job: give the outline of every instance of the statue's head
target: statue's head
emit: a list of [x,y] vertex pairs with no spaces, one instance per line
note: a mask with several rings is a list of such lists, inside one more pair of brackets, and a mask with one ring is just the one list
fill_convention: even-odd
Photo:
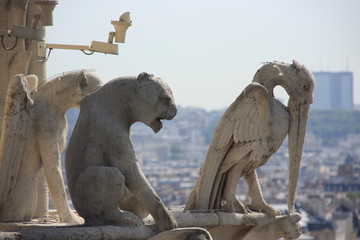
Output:
[[145,73],[138,74],[137,81],[135,93],[138,106],[133,107],[141,111],[136,113],[140,119],[138,121],[142,122],[152,128],[156,134],[162,128],[162,124],[161,120],[165,119],[170,120],[174,118],[177,112],[177,110],[172,92],[170,88],[161,78],[155,77],[151,74]]
[[102,81],[100,76],[96,73],[85,70],[76,70],[59,74],[50,78],[49,80],[45,81],[37,88],[37,92],[35,94],[37,99],[41,98],[46,99],[53,104],[61,105],[65,108],[69,109],[75,107],[80,107],[80,103],[83,98],[88,94],[92,93],[98,90],[102,85]]
[[79,108],[80,102],[86,95],[94,92],[98,90],[102,85],[102,81],[100,76],[94,72],[89,72],[85,70],[81,70],[81,71],[76,74],[75,74],[73,82],[77,91],[79,100],[77,104]]
[[131,125],[136,122],[141,122],[152,128],[155,133],[159,132],[162,127],[162,123],[161,120],[170,120],[174,118],[177,112],[173,96],[170,88],[163,80],[148,73],[142,73],[137,76],[125,77],[120,77],[112,80],[103,85],[98,91],[84,98],[81,104],[85,104],[94,105],[96,101],[97,106],[115,117],[117,121],[121,121],[130,128]]
[[[92,93],[98,90],[103,84],[100,76],[94,72],[92,72],[85,70],[79,70],[75,71],[66,73],[61,76],[57,77],[57,79],[52,81],[57,81],[59,86],[58,90],[59,89],[63,88],[63,93],[59,93],[66,97],[67,100],[72,102],[73,106],[79,108],[81,100],[87,95]],[[68,96],[72,93],[72,97]],[[73,93],[72,89],[76,90]]]

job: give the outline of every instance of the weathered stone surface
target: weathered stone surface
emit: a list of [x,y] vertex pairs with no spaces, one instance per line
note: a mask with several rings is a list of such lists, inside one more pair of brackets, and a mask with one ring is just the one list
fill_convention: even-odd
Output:
[[[257,71],[253,80],[227,110],[221,119],[216,129],[198,180],[188,200],[185,210],[196,210],[219,209],[231,212],[248,213],[252,210],[263,212],[273,217],[281,213],[264,201],[255,169],[266,163],[272,154],[276,152],[287,135],[289,136],[289,164],[290,168],[289,177],[289,192],[288,209],[290,213],[294,212],[294,199],[308,114],[309,106],[313,101],[314,77],[305,67],[295,61],[291,64],[273,62],[267,63]],[[240,177],[244,177],[248,186],[248,195],[252,202],[246,206],[235,198],[235,189]],[[287,107],[274,98],[273,89],[278,85],[284,87],[290,97]]]
[[[137,77],[126,77],[113,80],[106,84],[98,91],[82,99],[79,119],[70,142],[66,158],[66,167],[70,192],[76,210],[87,221],[85,226],[36,228],[0,233],[0,239],[149,239],[153,240],[176,239],[235,239],[242,240],[296,238],[302,233],[298,223],[302,216],[292,211],[298,171],[306,125],[308,106],[312,101],[313,79],[311,73],[297,63],[289,64],[274,62],[266,65],[255,74],[254,80],[228,109],[219,123],[198,181],[191,195],[184,213],[172,213],[166,208],[145,177],[140,168],[129,137],[130,126],[135,122],[141,121],[157,132],[162,128],[161,119],[171,120],[176,114],[176,109],[170,88],[160,79],[143,72]],[[289,199],[289,215],[277,216],[278,212],[265,202],[260,189],[255,169],[265,163],[271,155],[276,151],[287,134],[289,134],[290,170]],[[235,189],[238,179],[243,176],[247,182],[252,203],[246,206],[235,198]],[[277,85],[282,85],[290,95],[288,109],[273,98],[272,90]],[[25,103],[19,102],[22,110],[32,109],[40,99],[28,94],[29,90],[24,87],[25,91],[19,91],[20,99],[28,99]],[[40,115],[34,111],[32,119]],[[141,220],[150,213],[152,217]],[[21,124],[22,133],[26,132],[24,128]],[[34,137],[38,132],[32,131]],[[40,142],[41,147],[46,142]],[[174,229],[178,226],[184,229]]]
[[[177,231],[168,231],[157,234],[154,225],[144,225],[136,227],[126,226],[128,227],[116,226],[91,226],[86,227],[82,226],[70,227],[44,227],[34,226],[36,228],[19,230],[15,232],[4,232],[0,233],[0,240],[5,239],[41,239],[45,240],[68,239],[92,239],[96,240],[105,239],[130,240],[137,239],[150,239],[154,240],[171,239],[188,239],[189,235],[201,239],[211,239],[208,233],[210,233],[212,238],[216,240],[226,240],[230,239],[237,240],[256,240],[261,239],[274,240],[283,237],[292,238],[296,238],[300,236],[301,230],[298,222],[301,217],[298,213],[285,216],[278,216],[274,218],[259,213],[241,214],[221,212],[215,212],[211,213],[174,213],[174,216],[181,230]],[[207,232],[203,228],[208,230]]]
[[160,231],[176,228],[177,224],[171,213],[167,209],[146,178],[140,168],[129,136],[130,126],[135,122],[142,122],[152,128],[156,134],[162,127],[161,120],[165,119],[170,120],[175,116],[177,111],[171,91],[167,84],[160,79],[146,73],[142,73],[137,77],[126,77],[115,79],[107,83],[100,89],[82,100],[79,117],[68,146],[66,156],[66,169],[70,194],[75,208],[87,225],[106,225],[113,224],[123,226],[143,226],[142,219],[149,213],[153,216],[158,230]]
[[73,213],[68,205],[61,168],[60,156],[65,146],[67,127],[65,112],[70,108],[79,106],[79,102],[85,95],[98,89],[101,85],[101,79],[94,73],[89,73],[85,71],[76,71],[69,73],[63,74],[43,84],[37,88],[37,78],[34,74],[29,76],[15,75],[10,83],[6,101],[5,117],[3,122],[0,149],[0,221],[29,221],[33,217],[37,202],[36,182],[39,170],[43,167],[52,198],[60,216],[62,222],[79,222],[83,220]]

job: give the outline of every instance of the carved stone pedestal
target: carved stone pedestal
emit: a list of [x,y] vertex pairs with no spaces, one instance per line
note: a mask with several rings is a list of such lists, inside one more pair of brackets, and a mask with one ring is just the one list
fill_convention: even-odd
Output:
[[[228,213],[222,212],[187,213],[175,212],[174,216],[178,224],[180,229],[156,234],[152,218],[145,219],[145,225],[138,227],[104,226],[89,227],[81,225],[67,225],[56,223],[43,224],[29,223],[0,223],[0,229],[4,231],[0,233],[0,240],[6,239],[10,240],[14,239],[30,239],[45,240],[70,239],[79,240],[83,239],[98,240],[102,239],[133,240],[149,239],[154,240],[171,240],[176,239],[181,240],[194,235],[200,235],[195,239],[234,240],[252,240],[261,239],[274,240],[283,237],[289,239],[294,239],[299,237],[301,232],[299,222],[302,216],[296,213],[289,215],[285,215],[274,218],[259,213],[243,214]],[[208,233],[212,236],[207,236]]]

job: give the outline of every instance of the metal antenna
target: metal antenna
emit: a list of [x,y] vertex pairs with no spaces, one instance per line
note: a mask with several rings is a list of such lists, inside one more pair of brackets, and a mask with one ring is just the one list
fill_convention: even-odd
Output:
[[323,71],[323,58],[322,51],[320,51],[320,71]]

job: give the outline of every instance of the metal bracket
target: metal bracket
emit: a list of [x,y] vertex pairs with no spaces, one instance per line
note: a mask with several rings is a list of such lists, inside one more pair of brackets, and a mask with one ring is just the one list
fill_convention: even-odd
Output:
[[44,31],[43,29],[38,29],[30,27],[20,26],[14,25],[10,33],[11,36],[14,37],[29,39],[40,41],[43,41],[45,36]]
[[96,41],[92,41],[90,47],[86,45],[80,45],[58,44],[54,44],[42,42],[38,42],[37,49],[37,53],[39,57],[47,57],[46,50],[47,49],[56,49],[75,50],[79,50],[83,52],[85,54],[90,55],[94,53],[95,52],[99,52],[107,54],[111,54],[118,55],[118,45],[116,44],[101,42]]

